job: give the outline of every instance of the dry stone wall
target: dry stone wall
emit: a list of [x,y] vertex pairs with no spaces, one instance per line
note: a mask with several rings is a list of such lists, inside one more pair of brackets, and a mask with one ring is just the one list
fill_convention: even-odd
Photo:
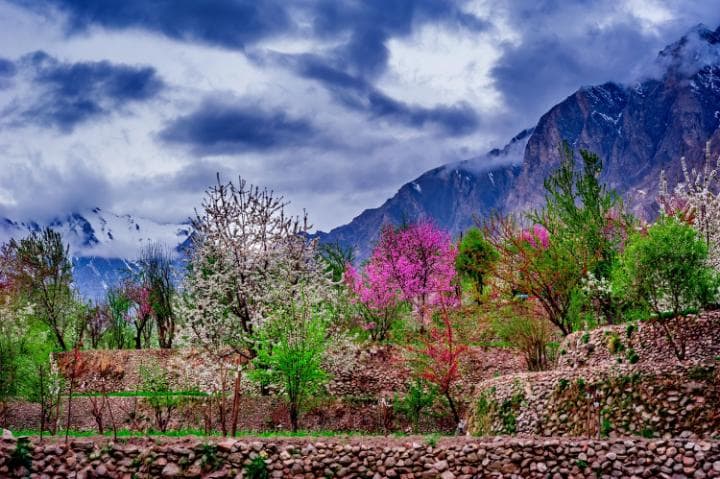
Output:
[[268,477],[275,478],[416,478],[467,479],[484,477],[533,478],[560,477],[633,477],[686,477],[707,478],[720,477],[720,442],[692,439],[652,440],[637,439],[593,440],[578,439],[500,438],[492,440],[444,439],[433,445],[419,438],[403,440],[380,438],[317,440],[270,440],[236,441],[231,439],[207,442],[189,439],[160,442],[145,439],[114,443],[88,440],[74,440],[69,443],[19,444],[15,438],[3,438],[0,444],[0,476],[9,478],[32,477],[60,477],[74,479],[103,478],[250,478],[248,472],[251,462],[268,472]]
[[666,324],[676,340],[684,343],[686,355],[683,361],[677,359],[664,330],[658,323],[644,322],[615,325],[569,335],[560,346],[560,356],[557,369],[545,372],[512,374],[479,382],[476,389],[474,403],[469,406],[470,431],[475,434],[518,434],[596,436],[640,435],[650,437],[677,435],[687,431],[706,437],[720,436],[720,311],[712,311],[669,320]]
[[506,434],[535,434],[543,436],[569,435],[599,437],[603,436],[640,435],[651,437],[662,437],[690,431],[705,437],[717,437],[720,433],[720,382],[717,365],[699,363],[651,368],[625,364],[606,367],[555,370],[546,372],[518,374],[485,381],[479,384],[475,402],[470,405],[470,431],[477,435]]
[[[599,328],[591,331],[581,331],[568,335],[560,346],[558,368],[598,367],[631,362],[639,364],[678,363],[677,359],[663,329],[658,322],[642,321]],[[685,361],[701,361],[712,360],[720,355],[720,311],[710,311],[695,315],[672,319],[667,324],[674,336],[680,341],[685,341]]]

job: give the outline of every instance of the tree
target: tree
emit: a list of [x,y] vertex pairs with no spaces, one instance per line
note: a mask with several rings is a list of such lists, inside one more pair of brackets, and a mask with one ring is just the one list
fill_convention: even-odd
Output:
[[308,238],[307,232],[310,227],[306,218],[292,217],[286,214],[287,202],[270,191],[251,186],[240,178],[238,184],[221,182],[219,176],[217,185],[208,189],[200,211],[193,222],[195,233],[189,273],[186,281],[185,316],[197,342],[205,349],[222,361],[230,361],[236,371],[231,424],[233,435],[236,429],[239,406],[241,363],[253,359],[257,348],[255,332],[264,325],[270,312],[280,306],[292,303],[298,299],[301,291],[311,291],[313,300],[332,302],[332,285],[317,257],[317,242]]
[[158,243],[151,243],[143,249],[139,263],[141,281],[148,290],[150,307],[157,327],[158,341],[161,348],[171,348],[175,334],[176,324],[176,316],[173,305],[176,289],[173,280],[174,273],[173,258],[169,250]]
[[466,231],[459,244],[455,265],[458,273],[461,277],[471,282],[474,290],[475,301],[479,304],[482,295],[486,277],[490,272],[494,263],[499,257],[498,253],[489,241],[485,239],[481,230],[476,227],[473,227]]
[[[593,281],[603,282],[608,280],[619,250],[625,239],[632,223],[632,218],[625,213],[621,199],[614,190],[609,190],[600,180],[602,169],[602,162],[596,154],[584,150],[580,150],[581,168],[578,167],[574,151],[564,142],[561,151],[563,159],[558,169],[546,178],[544,182],[546,205],[543,210],[530,215],[530,219],[552,233],[554,241],[569,248],[568,253],[572,255],[581,267],[586,277]],[[602,316],[607,323],[613,323],[620,316],[619,305],[613,302],[611,297],[596,297],[593,305],[597,307],[596,313]]]
[[346,285],[351,293],[351,301],[359,307],[361,316],[363,320],[361,327],[369,333],[372,340],[381,342],[387,340],[389,331],[393,324],[397,319],[402,300],[398,290],[393,287],[393,283],[388,277],[388,271],[380,268],[378,264],[372,262],[365,266],[362,276],[349,262],[346,267],[345,278]]
[[112,348],[123,349],[129,345],[131,335],[128,314],[132,305],[131,299],[127,296],[126,291],[122,288],[112,288],[107,293],[107,306],[109,314],[110,323],[109,328],[109,343]]
[[[376,304],[366,303],[371,309],[385,308],[385,304],[405,302],[411,305],[420,330],[424,331],[434,311],[440,306],[455,306],[458,302],[455,284],[455,262],[456,250],[448,234],[435,227],[432,223],[425,221],[397,228],[390,225],[383,227],[380,237],[366,266],[363,280],[348,282],[355,287],[354,293],[361,298],[368,295],[363,292],[363,288],[369,288]],[[348,269],[348,278],[361,278],[358,272]]]
[[132,314],[127,316],[131,322],[135,329],[134,338],[135,349],[141,349],[143,338],[148,328],[150,319],[152,318],[154,310],[151,300],[151,289],[145,284],[137,284],[129,282],[124,285],[123,295],[130,302],[128,310],[132,309]]
[[280,308],[274,314],[272,319],[257,334],[257,356],[253,361],[255,368],[251,373],[251,378],[262,384],[275,386],[280,390],[288,403],[291,426],[293,432],[297,431],[300,411],[308,399],[317,393],[327,379],[327,375],[322,366],[322,362],[328,346],[328,338],[326,334],[326,320],[322,312],[304,300],[298,304],[292,303],[287,307]]
[[485,235],[499,254],[499,261],[494,271],[496,292],[506,301],[511,300],[518,295],[530,298],[536,298],[549,321],[560,329],[565,336],[575,328],[571,311],[573,295],[584,276],[584,268],[572,251],[574,241],[556,237],[538,223],[531,228],[521,228],[510,218],[494,217],[484,225]]
[[66,335],[69,331],[74,316],[68,313],[73,303],[72,282],[72,270],[68,247],[63,243],[61,234],[47,227],[42,233],[34,233],[18,242],[13,238],[4,249],[5,261],[9,262],[9,276],[13,283],[25,294],[29,301],[35,305],[35,313],[52,331],[56,344],[64,351],[68,350]]
[[488,305],[492,310],[487,313],[493,317],[492,326],[499,338],[521,351],[524,356],[528,370],[533,371],[540,371],[548,369],[550,360],[548,346],[553,338],[553,330],[550,324],[542,313],[542,308],[537,299],[527,299],[514,297],[504,301],[493,301]]
[[675,337],[665,315],[668,310],[672,318],[681,314],[686,308],[701,307],[715,300],[717,294],[718,280],[716,272],[707,265],[708,249],[704,241],[693,228],[674,217],[663,216],[645,232],[639,232],[631,236],[622,255],[612,274],[613,294],[630,297],[635,301],[648,306],[657,316],[657,320],[663,329],[678,359],[683,359],[685,354],[684,342]]
[[660,182],[660,192],[658,196],[658,202],[663,209],[664,214],[678,217],[695,228],[708,247],[708,264],[720,272],[720,154],[714,161],[710,152],[710,141],[706,145],[705,158],[705,165],[701,171],[688,169],[685,158],[681,158],[683,181],[677,184],[674,190],[670,192],[666,175],[662,172]]
[[446,399],[456,425],[460,423],[460,412],[454,396],[454,389],[461,378],[460,365],[460,360],[468,352],[468,347],[457,340],[449,312],[447,308],[442,308],[440,315],[441,326],[432,328],[427,336],[422,339],[423,345],[419,348],[414,348],[410,350],[416,354],[419,364],[419,373],[421,378],[436,386],[438,390]]

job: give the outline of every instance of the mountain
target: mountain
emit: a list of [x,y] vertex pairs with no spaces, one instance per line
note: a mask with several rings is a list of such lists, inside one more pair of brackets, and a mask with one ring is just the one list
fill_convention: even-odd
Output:
[[9,219],[0,219],[0,241],[4,242],[10,238],[21,238],[49,226],[62,234],[63,238],[69,245],[73,263],[73,273],[76,286],[83,297],[94,299],[104,296],[107,288],[121,281],[123,277],[135,269],[135,261],[144,246],[151,243],[161,243],[179,255],[183,247],[189,240],[191,233],[190,224],[164,224],[128,215],[118,215],[95,208],[87,212],[70,214],[41,223],[33,221],[16,221]]
[[474,216],[484,217],[490,212],[517,212],[540,206],[543,201],[543,179],[560,163],[560,148],[564,140],[576,150],[585,149],[598,153],[604,162],[603,180],[622,195],[633,212],[649,219],[656,214],[655,196],[661,171],[665,169],[671,181],[681,178],[679,158],[685,156],[691,168],[703,164],[705,144],[710,139],[714,153],[720,152],[720,27],[713,31],[699,24],[676,42],[663,49],[655,61],[654,70],[633,85],[623,85],[613,82],[581,88],[545,113],[535,127],[522,131],[503,148],[463,162],[443,166],[427,172],[401,187],[397,193],[378,208],[366,210],[347,224],[317,235],[323,242],[355,247],[359,259],[366,258],[382,226],[387,223],[396,224],[421,218],[429,218],[456,236],[472,224]]

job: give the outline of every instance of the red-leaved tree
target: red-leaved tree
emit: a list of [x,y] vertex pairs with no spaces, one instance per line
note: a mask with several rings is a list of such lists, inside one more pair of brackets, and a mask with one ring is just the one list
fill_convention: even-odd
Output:
[[428,336],[424,338],[422,347],[410,349],[416,354],[420,365],[419,372],[421,377],[430,383],[436,385],[440,393],[446,398],[454,420],[456,424],[460,424],[460,416],[458,406],[453,396],[457,384],[461,379],[460,360],[468,351],[468,347],[456,338],[448,308],[442,308],[440,314],[441,326],[432,328]]

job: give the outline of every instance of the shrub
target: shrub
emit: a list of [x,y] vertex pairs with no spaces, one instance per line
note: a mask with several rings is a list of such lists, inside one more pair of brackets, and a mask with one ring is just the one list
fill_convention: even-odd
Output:
[[141,365],[139,369],[143,389],[150,393],[146,398],[149,405],[153,411],[155,420],[155,426],[162,432],[166,432],[175,411],[180,405],[182,401],[182,396],[175,395],[170,383],[167,371],[156,365],[149,366]]
[[429,385],[417,378],[410,386],[406,394],[400,398],[396,397],[393,403],[396,412],[402,414],[410,420],[413,426],[414,431],[417,432],[420,419],[424,411],[432,407],[435,402],[437,395],[437,389],[434,385]]
[[251,460],[251,461],[245,468],[245,476],[249,479],[269,479],[269,473],[267,465],[263,457],[257,456]]

